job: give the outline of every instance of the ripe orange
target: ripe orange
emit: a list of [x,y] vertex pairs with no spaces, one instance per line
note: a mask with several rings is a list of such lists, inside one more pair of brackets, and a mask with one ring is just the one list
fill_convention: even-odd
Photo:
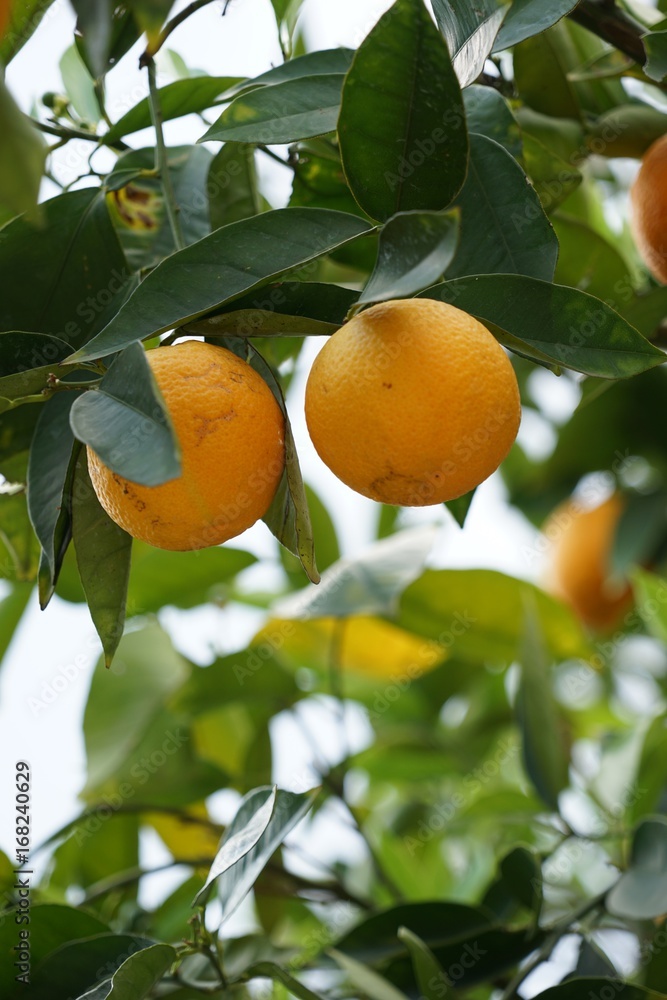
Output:
[[646,265],[655,278],[662,283],[667,283],[667,134],[654,142],[643,157],[641,166],[631,189],[631,229],[640,255]]
[[371,499],[393,505],[424,506],[460,497],[487,478],[504,459],[516,437],[520,420],[519,390],[511,363],[493,335],[472,316],[450,305],[426,298],[384,302],[358,314],[331,337],[313,363],[306,390],[306,417],[310,436],[322,460],[348,486]]
[[623,498],[618,494],[614,494],[597,507],[586,509],[576,500],[568,501],[551,514],[542,530],[552,542],[546,586],[549,591],[570,605],[579,618],[592,629],[605,630],[616,624],[632,602],[631,589],[625,580],[621,581],[611,579],[610,558],[618,522],[625,506]]
[[92,482],[100,502],[111,518],[134,537],[166,550],[191,550],[218,544],[240,534],[266,512],[275,494],[284,469],[284,417],[267,383],[244,361],[225,348],[193,340],[147,352],[147,357],[169,413],[182,451],[182,475],[154,488],[131,483],[107,468],[89,447],[88,464]]

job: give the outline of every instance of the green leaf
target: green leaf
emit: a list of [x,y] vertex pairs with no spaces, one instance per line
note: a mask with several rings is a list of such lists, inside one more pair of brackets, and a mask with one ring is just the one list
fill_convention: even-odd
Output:
[[[239,83],[239,79],[235,77],[221,77],[197,76],[172,82],[157,90],[163,121],[168,121],[190,114],[201,112],[218,103],[217,99]],[[144,98],[115,122],[101,138],[102,143],[113,144],[127,135],[152,126],[149,98]]]
[[580,171],[574,166],[569,158],[565,161],[531,134],[523,130],[524,166],[546,212],[551,212],[567,199],[582,183],[583,177]]
[[610,914],[632,920],[645,920],[660,917],[667,911],[667,817],[655,816],[641,821],[634,834],[629,867],[610,891],[606,899],[606,906]]
[[0,244],[0,271],[3,275],[3,293],[0,299],[0,330],[34,330],[55,335],[77,348],[102,327],[117,310],[132,279],[109,217],[104,198],[98,189],[88,189],[63,194],[41,205],[41,223],[38,229],[22,216],[4,227]]
[[400,210],[441,210],[449,205],[463,184],[467,163],[467,135],[461,93],[445,42],[438,32],[421,0],[398,0],[387,13],[383,15],[357,51],[344,85],[338,131],[343,166],[352,192],[359,204],[370,217],[385,220]]
[[512,157],[521,160],[523,148],[521,129],[506,100],[497,90],[486,86],[472,85],[466,89],[463,95],[469,133],[481,134],[503,146]]
[[2,575],[16,581],[34,581],[37,575],[39,560],[39,549],[28,514],[25,492],[21,491],[12,494],[0,495],[0,539],[6,548],[8,559],[2,566]]
[[260,962],[250,966],[245,973],[252,978],[268,978],[283,985],[289,993],[301,1000],[322,1000],[321,996],[313,992],[275,963],[271,962]]
[[540,34],[553,25],[573,9],[577,4],[578,0],[513,0],[495,43],[493,51],[498,52],[511,47],[532,36]]
[[407,530],[375,543],[356,559],[342,559],[324,572],[319,586],[307,588],[278,602],[272,610],[277,618],[305,620],[327,617],[343,618],[353,615],[390,614],[394,612],[400,595],[420,574],[434,541],[434,529],[428,525]]
[[[99,981],[101,969],[105,976],[115,971],[132,954],[154,943],[146,938],[132,934],[102,933],[77,940],[70,939],[46,958],[31,975],[30,1000],[69,1000],[73,997],[78,998]],[[16,995],[17,1000],[22,995],[19,991]]]
[[56,394],[42,406],[31,445],[28,467],[27,490],[28,509],[31,521],[47,562],[51,588],[55,582],[63,555],[62,545],[69,533],[71,515],[67,486],[73,475],[73,462],[76,458],[75,440],[69,425],[70,412],[77,395],[72,392],[62,392]]
[[445,503],[445,505],[456,521],[460,528],[464,527],[476,490],[474,489],[466,494]]
[[231,143],[225,143],[211,163],[206,184],[209,202],[210,223],[213,230],[258,214],[262,211],[262,201],[259,193],[255,160],[255,151],[252,145]]
[[479,275],[450,281],[427,290],[421,295],[454,304],[491,327],[503,344],[518,353],[543,363],[546,358],[554,364],[603,378],[615,379],[631,377],[664,362],[665,355],[652,345],[605,303],[584,292],[521,275]]
[[[340,549],[334,523],[324,503],[309,485],[304,484],[313,533],[313,537],[317,539],[317,560],[318,570],[324,570],[340,559]],[[301,567],[297,559],[283,546],[280,550],[281,561],[289,577],[296,586],[302,587],[302,580]]]
[[400,927],[397,935],[400,941],[406,945],[410,953],[416,981],[425,1000],[440,1000],[444,985],[445,990],[451,985],[451,981],[446,975],[440,964],[429,947],[416,935],[406,927]]
[[232,914],[250,891],[260,873],[291,830],[303,817],[312,805],[317,791],[299,794],[279,790],[275,787],[255,789],[244,797],[233,821],[228,827],[221,847],[208,875],[204,886],[195,898],[194,905],[200,904],[207,897],[210,885],[216,880],[222,905],[222,923]]
[[531,108],[550,116],[576,120],[581,118],[581,111],[573,83],[568,78],[569,64],[568,53],[569,43],[567,35],[557,28],[527,39],[514,49],[513,56],[515,83],[521,97]]
[[398,214],[389,219],[381,231],[376,266],[358,300],[358,304],[385,301],[391,299],[409,297],[436,281],[445,273],[455,253],[458,237],[458,217],[457,213],[407,212]]
[[46,154],[46,145],[37,130],[29,123],[15,103],[4,83],[0,78],[0,128],[3,138],[0,148],[0,223],[23,212],[35,214]]
[[523,593],[527,587],[533,591],[539,612],[540,626],[553,659],[587,658],[592,650],[579,624],[569,610],[540,590],[521,580],[490,570],[427,570],[405,590],[401,598],[397,622],[402,627],[431,639],[445,643],[451,655],[469,662],[486,662],[507,665],[518,658],[524,631]]
[[[176,250],[165,206],[161,182],[155,176],[146,176],[146,172],[154,170],[155,149],[145,148],[128,152],[117,159],[115,168],[105,181],[110,190],[107,200],[115,227],[128,260],[135,269],[151,268]],[[185,245],[189,245],[209,234],[210,230],[207,183],[209,170],[213,159],[209,151],[197,146],[179,146],[168,149],[167,160],[175,199],[179,207],[179,217]]]
[[[136,750],[143,736],[165,702],[185,681],[189,672],[186,662],[175,650],[170,640],[157,623],[152,623],[139,630],[130,632],[122,639],[112,670],[107,670],[101,660],[94,671],[83,723],[87,760],[86,796],[118,772],[127,760],[136,761]],[[119,717],[123,719],[122,727],[117,726]]]
[[499,144],[485,136],[470,134],[470,161],[468,175],[456,203],[461,212],[461,237],[454,261],[448,270],[449,277],[483,273],[522,274],[547,281],[552,281],[558,256],[558,240],[541,206],[537,195],[514,158]]
[[162,979],[176,959],[177,953],[171,946],[164,944],[153,944],[129,956],[118,968],[111,979],[80,996],[78,1000],[142,1000],[151,994],[153,989]]
[[270,144],[288,143],[334,131],[337,123],[344,77],[338,74],[330,74],[299,78],[270,86],[257,88],[236,98],[202,137],[199,141],[234,141]]
[[0,41],[0,63],[6,66],[29,39],[37,28],[44,14],[52,4],[54,0],[21,0],[21,3],[11,3],[9,23]]
[[647,57],[644,66],[644,71],[649,78],[661,83],[667,75],[667,30],[654,30],[644,35],[642,39]]
[[70,345],[56,337],[37,333],[12,332],[0,333],[0,378],[51,365],[55,365],[67,355]]
[[141,339],[189,322],[217,309],[226,303],[286,272],[317,258],[368,231],[368,225],[355,216],[325,210],[289,208],[270,212],[223,227],[192,246],[173,254],[150,273],[105,330],[71,360],[91,359],[105,356]]
[[546,990],[535,996],[533,1000],[588,1000],[606,997],[611,989],[615,1000],[664,1000],[665,994],[656,992],[633,984],[621,982],[617,977],[604,979],[596,977],[571,980]]
[[506,15],[507,11],[496,4],[495,0],[483,0],[477,3],[454,4],[449,0],[434,0],[433,7],[438,25],[446,40],[461,87],[467,87],[482,73],[486,59],[492,51],[496,37]]
[[556,268],[555,279],[558,284],[575,287],[603,299],[611,300],[620,296],[622,290],[630,290],[632,286],[631,276],[627,265],[617,250],[595,230],[580,220],[570,216],[558,213],[552,218],[560,247],[560,254]]
[[329,954],[346,974],[354,987],[362,992],[363,996],[373,1000],[407,1000],[406,996],[385,978],[364,964],[335,949],[329,949]]
[[110,518],[101,506],[93,489],[88,472],[86,451],[82,449],[77,462],[72,503],[72,532],[80,578],[92,619],[102,644],[106,665],[110,666],[123,633],[130,566],[132,538]]
[[629,493],[625,499],[625,504],[614,535],[610,571],[611,575],[622,578],[638,565],[649,565],[654,564],[667,535],[667,493],[659,491],[652,493]]
[[34,588],[32,582],[13,582],[8,592],[0,601],[0,665],[1,665],[14,637],[16,631],[32,594]]
[[72,5],[77,15],[76,31],[87,60],[92,75],[96,78],[102,77],[106,71],[112,37],[112,7],[111,0],[72,0]]
[[603,951],[592,941],[582,938],[579,948],[579,952],[575,969],[564,981],[589,976],[616,976],[616,968]]
[[70,422],[75,436],[93,449],[105,465],[122,477],[141,485],[155,486],[178,477],[181,471],[179,447],[165,406],[143,349],[139,344],[130,344],[114,361],[96,389],[87,391],[77,399],[71,409]]
[[516,703],[516,712],[522,735],[522,745],[524,765],[529,778],[544,801],[553,811],[558,811],[558,796],[569,784],[569,750],[564,733],[564,722],[559,712],[553,690],[550,663],[539,623],[537,607],[533,594],[527,592],[525,602],[525,617],[524,634],[520,656],[521,680]]
[[59,61],[59,67],[66,93],[76,114],[85,122],[93,125],[100,121],[101,113],[98,99],[95,92],[94,83],[76,45],[72,44],[65,52]]
[[624,318],[644,336],[652,340],[655,336],[667,314],[667,287],[653,288],[645,294],[633,296],[628,303],[619,304],[618,310]]
[[293,80],[321,75],[345,75],[349,70],[355,51],[340,47],[331,49],[311,52],[288,60],[278,65],[254,78],[241,80],[227,91],[224,95],[226,99],[261,86],[271,86]]
[[636,569],[632,577],[637,603],[637,610],[650,634],[663,643],[667,643],[667,605],[665,601],[665,581],[661,577],[641,569]]

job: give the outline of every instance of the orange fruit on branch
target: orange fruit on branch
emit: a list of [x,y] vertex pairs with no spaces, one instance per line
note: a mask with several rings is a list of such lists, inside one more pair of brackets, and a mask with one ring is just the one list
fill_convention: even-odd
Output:
[[654,142],[643,157],[640,169],[631,188],[631,228],[640,256],[653,276],[662,283],[667,283],[667,134]]
[[180,477],[154,487],[131,483],[106,467],[94,451],[88,447],[88,466],[93,486],[102,506],[113,520],[134,537],[160,548],[175,550],[192,550],[218,544],[243,532],[265,514],[272,501],[284,470],[284,416],[270,388],[253,368],[227,349],[192,339],[173,346],[151,350],[146,355],[171,418],[181,448],[182,470]]
[[422,298],[384,302],[359,313],[331,336],[316,359],[307,382],[305,406],[309,434],[323,462],[348,486],[373,500],[401,506],[423,506],[454,499],[470,491],[494,472],[509,452],[520,424],[520,399],[516,376],[507,355],[492,334],[477,319],[449,304]]

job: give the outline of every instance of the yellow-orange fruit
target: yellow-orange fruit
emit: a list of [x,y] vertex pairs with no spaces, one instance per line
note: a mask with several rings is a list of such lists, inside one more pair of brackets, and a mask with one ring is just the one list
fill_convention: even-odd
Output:
[[516,437],[520,421],[520,399],[516,377],[508,357],[491,333],[472,316],[450,305],[425,298],[389,301],[372,307],[358,314],[331,337],[315,360],[307,384],[305,405],[308,430],[321,459],[348,486],[371,499],[393,505],[422,506],[450,500],[465,494],[488,477],[504,459]]
[[192,340],[147,352],[147,357],[171,418],[181,448],[182,470],[180,477],[153,488],[129,482],[106,467],[92,449],[88,448],[88,468],[97,497],[111,518],[134,537],[166,550],[191,550],[218,544],[241,533],[264,515],[274,496],[284,468],[284,416],[266,382],[244,361],[223,347]]
[[625,580],[619,581],[611,578],[611,553],[619,520],[624,508],[624,499],[618,494],[614,494],[600,505],[591,509],[585,509],[575,500],[568,501],[552,513],[542,529],[551,543],[550,556],[545,585],[549,591],[570,605],[578,617],[587,625],[596,630],[605,630],[615,625],[632,604],[631,589]]
[[667,283],[667,134],[654,142],[643,157],[640,169],[631,188],[631,228],[639,253],[647,267],[656,279],[663,283]]

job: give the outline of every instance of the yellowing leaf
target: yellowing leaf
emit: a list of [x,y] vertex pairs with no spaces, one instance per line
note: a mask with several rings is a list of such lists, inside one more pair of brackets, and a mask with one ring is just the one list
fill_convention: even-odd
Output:
[[446,658],[446,650],[437,642],[414,635],[381,618],[372,616],[361,616],[346,619],[344,624],[330,617],[297,623],[272,620],[255,636],[254,645],[270,641],[270,636],[275,635],[277,630],[287,638],[278,655],[285,654],[293,661],[308,667],[327,669],[335,626],[341,628],[340,662],[343,669],[358,672],[374,678],[396,679],[408,676],[414,678],[432,669]]
[[[147,813],[144,818],[156,831],[175,859],[184,861],[199,860],[209,862],[216,855],[223,829],[210,820],[205,804],[201,802],[188,807],[183,813],[183,817],[163,812]],[[187,815],[193,820],[187,820]]]

